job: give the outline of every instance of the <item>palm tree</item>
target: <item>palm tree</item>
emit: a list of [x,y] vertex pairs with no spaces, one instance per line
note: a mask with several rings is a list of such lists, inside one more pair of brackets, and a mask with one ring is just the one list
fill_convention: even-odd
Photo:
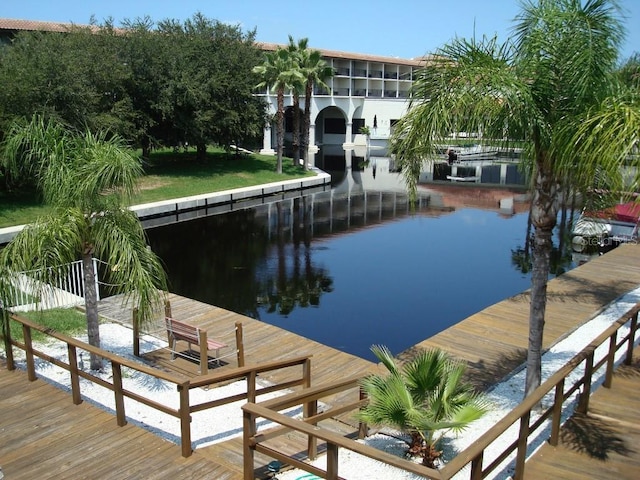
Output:
[[[553,229],[556,224],[559,195],[563,179],[570,178],[573,188],[586,189],[592,184],[597,172],[609,179],[620,181],[620,164],[637,142],[640,121],[637,95],[627,94],[614,75],[618,50],[624,31],[617,3],[612,0],[589,0],[583,3],[578,0],[532,0],[523,3],[514,30],[514,41],[501,45],[494,39],[470,40],[457,39],[441,48],[418,74],[413,85],[411,107],[396,127],[392,140],[392,149],[401,165],[409,190],[414,195],[423,161],[435,152],[434,146],[456,131],[482,131],[484,136],[493,139],[523,139],[527,143],[523,156],[531,172],[533,194],[531,216],[534,232],[528,351],[525,396],[540,385],[542,344]],[[596,114],[605,107],[625,116],[605,122]],[[618,150],[596,157],[592,152],[614,147]],[[626,121],[624,128],[616,129],[614,123],[622,124],[622,117]]]
[[[301,150],[302,148],[304,169],[308,168],[308,157],[310,138],[311,108],[311,102],[314,86],[317,85],[327,90],[329,89],[325,81],[334,75],[334,70],[322,58],[322,53],[318,50],[313,50],[308,48],[308,38],[299,39],[295,50],[298,68],[304,78],[305,92],[305,103],[302,127]],[[289,37],[290,45],[293,43],[292,37]]]
[[[27,123],[15,123],[7,135],[3,148],[4,167],[15,177],[28,176],[36,179],[36,185],[46,201],[52,208],[51,212],[24,228],[0,254],[0,283],[4,283],[3,292],[15,271],[31,271],[37,284],[57,283],[58,277],[65,274],[58,267],[80,259],[83,263],[84,291],[88,338],[91,345],[100,347],[99,326],[93,257],[95,256],[106,264],[105,280],[114,286],[115,293],[124,293],[136,303],[142,322],[151,320],[156,309],[161,306],[163,292],[166,288],[166,277],[160,261],[148,247],[144,231],[135,213],[125,207],[133,194],[142,171],[140,163],[130,152],[118,137],[87,132],[82,135],[71,132],[55,122],[35,116]],[[102,358],[91,354],[91,368],[96,370],[102,368]]]
[[[291,86],[293,101],[293,166],[299,166],[300,162],[300,126],[301,122],[300,105],[300,95],[305,89],[306,78],[301,74],[295,78],[295,83]],[[297,45],[290,34],[287,48],[292,64],[292,68],[299,69],[302,61],[302,53],[306,47],[306,43],[299,41]]]
[[472,422],[478,419],[488,411],[488,404],[484,397],[473,392],[472,387],[463,381],[465,365],[448,357],[446,353],[437,349],[422,351],[410,361],[399,367],[387,347],[374,345],[371,349],[376,356],[389,371],[389,375],[370,375],[363,380],[361,385],[369,400],[368,404],[359,411],[356,418],[368,424],[386,426],[397,429],[410,435],[408,453],[412,455],[422,455],[424,464],[434,469],[434,461],[442,455],[438,444],[447,431],[461,432]]
[[275,51],[266,53],[264,63],[255,67],[253,71],[264,79],[258,84],[257,88],[275,88],[277,97],[276,124],[277,146],[277,173],[282,173],[282,161],[284,141],[284,99],[285,91],[290,89],[299,82],[301,75],[300,71],[294,66],[288,50],[278,47]]

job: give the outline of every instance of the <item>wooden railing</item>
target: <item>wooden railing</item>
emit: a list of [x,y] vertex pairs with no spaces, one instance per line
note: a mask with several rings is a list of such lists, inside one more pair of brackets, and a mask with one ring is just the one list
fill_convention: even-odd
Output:
[[[525,399],[515,408],[474,442],[471,446],[460,452],[440,470],[431,469],[389,454],[323,428],[317,424],[322,419],[352,411],[366,404],[367,400],[361,398],[332,409],[321,415],[308,415],[301,420],[290,418],[278,412],[284,408],[313,403],[326,396],[358,387],[359,379],[355,378],[327,386],[316,387],[257,404],[248,402],[243,408],[244,480],[253,479],[254,465],[254,452],[263,453],[284,463],[330,480],[339,480],[338,449],[343,448],[426,478],[441,480],[449,480],[470,464],[469,478],[473,480],[484,479],[515,452],[515,469],[514,480],[522,480],[524,476],[528,439],[545,424],[546,420],[551,419],[550,444],[557,445],[559,436],[563,406],[578,391],[579,399],[576,408],[578,412],[587,413],[594,376],[601,368],[605,368],[603,386],[607,388],[611,387],[616,355],[620,349],[625,349],[623,363],[631,364],[638,326],[639,303],[629,310]],[[264,442],[292,430],[307,436],[309,445],[307,455],[309,459],[315,458],[318,439],[326,443],[327,461],[326,471],[268,446]],[[485,466],[485,451],[508,429],[518,422],[519,426],[518,437]],[[269,419],[278,426],[264,432],[257,432],[257,418]],[[538,410],[543,398],[552,391],[553,399],[549,407]],[[582,367],[585,371],[570,385],[569,376]],[[595,359],[596,349],[607,344],[606,353],[601,358]],[[619,330],[626,325],[630,331],[619,340]],[[360,425],[359,436],[363,436],[367,427]],[[532,422],[532,412],[540,414]]]
[[[36,381],[35,357],[40,358],[69,372],[73,404],[79,405],[82,401],[80,386],[80,377],[113,391],[117,424],[123,427],[127,422],[124,401],[125,397],[129,398],[176,418],[180,421],[180,442],[183,456],[188,458],[192,454],[191,435],[191,413],[205,410],[245,399],[254,403],[258,396],[299,386],[307,389],[311,383],[311,373],[310,356],[302,356],[280,361],[264,363],[258,365],[241,367],[187,379],[170,374],[138,362],[133,361],[44,327],[28,319],[12,313],[6,317],[4,342],[7,360],[7,370],[16,369],[12,347],[20,348],[25,351],[27,376],[30,381]],[[175,385],[179,396],[179,407],[174,409],[123,387],[123,367]],[[208,402],[192,405],[189,393],[191,389],[212,386],[246,378],[247,386],[246,392]],[[78,351],[96,354],[111,364],[112,371],[112,380],[108,381],[78,367]],[[32,338],[32,331],[37,331],[66,344],[68,353],[67,362],[40,351],[35,347]],[[278,384],[261,387],[257,385],[257,375],[263,373],[297,366],[302,366],[301,375]],[[22,324],[23,343],[11,338],[9,326],[10,320]]]

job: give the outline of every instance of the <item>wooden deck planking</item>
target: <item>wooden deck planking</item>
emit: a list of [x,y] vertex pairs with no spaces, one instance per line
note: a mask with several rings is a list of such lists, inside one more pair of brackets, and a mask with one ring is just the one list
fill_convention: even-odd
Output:
[[[89,462],[85,462],[69,457],[70,467],[59,472],[62,479],[74,469],[76,474],[92,464],[91,478],[179,478],[187,474],[191,478],[242,479],[242,450],[240,438],[200,448],[188,459],[181,458],[178,447],[132,425],[117,427],[114,416],[87,404],[74,406],[68,393],[60,392],[65,401],[54,400],[48,392],[55,387],[42,382],[28,383],[24,374],[3,370],[0,377],[0,433],[10,426],[6,442],[16,441],[15,452],[4,451],[5,437],[0,436],[0,462],[9,478],[32,478],[33,468],[27,461],[17,472],[12,461],[5,462],[3,454],[8,453],[18,462],[36,450],[48,451],[51,457],[41,457],[40,477],[51,462],[67,458],[65,452],[71,451],[82,458],[88,439],[93,440],[105,453],[96,458],[88,451]],[[234,323],[241,320],[244,330],[246,365],[312,354],[312,384],[330,383],[348,376],[364,375],[379,368],[372,363],[262,322],[213,306],[170,294],[173,316],[205,328],[210,336],[235,346]],[[487,387],[521,364],[526,354],[529,310],[528,293],[524,292],[494,305],[404,352],[400,357],[408,358],[418,349],[437,345],[469,363],[471,376],[480,387]],[[545,339],[545,349],[595,315],[602,307],[640,284],[640,246],[624,246],[550,282]],[[146,359],[169,371],[188,376],[198,375],[198,365],[184,359],[170,360],[168,349],[144,353]],[[125,324],[131,324],[131,309],[118,298],[100,301],[100,315]],[[96,412],[85,417],[94,419],[87,424],[72,417],[64,421],[43,421],[54,411],[56,418],[87,408]],[[39,430],[27,426],[25,422],[41,425],[46,429],[59,429],[60,437],[45,444]],[[304,438],[278,439],[286,450],[297,452],[304,449]],[[164,341],[167,337],[160,319],[148,331]],[[4,380],[22,374],[22,381],[7,387]],[[37,430],[34,447],[25,444],[29,433]],[[266,465],[271,459],[257,454],[256,465]],[[235,357],[228,357],[225,369],[236,366]],[[278,375],[263,375],[266,380],[279,381]],[[14,422],[16,410],[20,412],[19,421]],[[45,388],[39,393],[33,393],[35,388]],[[78,442],[78,435],[85,440]]]
[[[529,293],[527,291],[488,307],[450,328],[419,343],[398,356],[403,359],[409,358],[419,349],[438,347],[469,364],[468,378],[480,388],[485,388],[499,381],[525,360],[528,345]],[[624,245],[581,266],[549,281],[547,292],[548,300],[546,310],[543,343],[543,348],[547,349],[595,316],[607,305],[640,285],[640,245]]]
[[635,360],[631,366],[622,365],[616,369],[611,390],[601,387],[597,389],[590,399],[588,415],[575,415],[562,426],[559,445],[554,447],[546,443],[527,461],[525,469],[525,478],[560,478],[570,480],[581,480],[585,478],[596,480],[635,480],[640,478],[640,405],[640,347],[634,350]]
[[[183,460],[179,447],[140,427],[130,424],[118,428],[114,415],[87,402],[73,406],[71,394],[42,380],[29,383],[25,371],[7,371],[4,362],[0,362],[0,464],[6,477],[15,480],[30,480],[34,478],[49,478],[70,479],[87,478],[99,480],[116,478],[141,479],[155,478],[162,479],[184,478],[184,473],[188,471],[188,477],[195,479],[224,478],[231,480],[240,480],[242,476],[195,452],[191,459]],[[194,474],[190,468],[190,464],[202,464],[201,474]],[[221,472],[213,477],[210,472]]]

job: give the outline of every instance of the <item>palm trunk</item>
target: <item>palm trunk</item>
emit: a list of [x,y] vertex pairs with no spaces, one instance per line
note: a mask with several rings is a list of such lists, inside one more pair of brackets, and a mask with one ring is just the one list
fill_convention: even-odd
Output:
[[284,139],[284,88],[278,88],[277,95],[276,129],[277,137],[277,164],[276,169],[277,173],[282,174],[282,163]]
[[293,123],[293,165],[299,168],[300,162],[300,117],[299,98],[299,94],[294,90],[293,97],[293,106],[294,110]]
[[541,384],[541,364],[543,333],[545,318],[547,284],[550,271],[550,257],[552,249],[552,232],[556,223],[557,207],[555,200],[556,187],[550,167],[543,155],[538,155],[537,164],[537,170],[531,216],[532,223],[534,227],[533,258],[531,289],[527,367],[525,391],[525,398]]
[[[95,272],[92,254],[93,248],[85,248],[82,256],[84,285],[84,293],[87,327],[88,340],[89,344],[96,347],[100,348],[99,322],[97,302],[97,294],[95,282]],[[90,366],[91,370],[100,370],[103,365],[103,361],[101,357],[92,353],[90,356]]]
[[313,83],[311,79],[308,79],[305,89],[305,105],[303,119],[301,144],[303,160],[303,167],[306,171],[308,167],[310,137],[310,120],[311,114],[310,109]]

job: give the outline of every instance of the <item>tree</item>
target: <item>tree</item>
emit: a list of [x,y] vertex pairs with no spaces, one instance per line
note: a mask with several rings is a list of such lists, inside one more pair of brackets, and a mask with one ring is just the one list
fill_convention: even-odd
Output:
[[[318,50],[310,50],[308,47],[308,38],[303,38],[298,41],[296,51],[297,65],[302,74],[305,79],[305,102],[302,129],[301,146],[303,157],[303,164],[305,171],[308,166],[308,160],[310,137],[311,102],[314,86],[318,86],[327,90],[330,89],[325,81],[334,75],[334,70],[322,58],[322,53]],[[293,40],[290,36],[290,44]]]
[[276,116],[277,156],[277,173],[282,173],[282,161],[284,142],[284,99],[285,91],[289,90],[298,82],[301,75],[298,69],[293,66],[291,56],[287,50],[278,46],[274,52],[265,52],[265,59],[263,63],[254,67],[253,72],[260,76],[263,80],[256,86],[259,88],[272,88],[276,90],[277,101]]
[[[29,271],[37,284],[57,283],[58,276],[65,274],[58,267],[82,259],[84,274],[84,294],[89,344],[100,347],[95,273],[92,259],[95,255],[107,265],[105,272],[107,282],[115,286],[116,293],[125,293],[136,303],[142,322],[149,321],[161,303],[163,292],[166,288],[166,278],[160,261],[148,247],[144,231],[134,212],[125,207],[135,189],[137,180],[142,171],[140,163],[126,148],[119,137],[91,133],[77,134],[53,121],[35,115],[29,123],[16,123],[8,133],[2,148],[5,168],[15,176],[28,175],[36,178],[45,200],[52,208],[52,212],[24,228],[0,254],[0,292],[7,292],[6,285],[16,272]],[[102,368],[102,358],[91,354],[91,369]]]
[[[486,139],[523,139],[526,143],[523,158],[531,172],[533,194],[531,216],[534,232],[528,351],[525,396],[540,385],[547,282],[549,276],[553,229],[556,223],[559,194],[563,180],[570,179],[574,189],[587,190],[593,183],[596,173],[616,182],[621,180],[620,166],[637,142],[640,120],[630,112],[638,112],[637,96],[629,94],[613,75],[619,46],[624,33],[620,12],[614,0],[540,0],[524,2],[515,26],[513,41],[500,45],[496,39],[469,40],[457,39],[437,51],[418,74],[413,86],[410,108],[397,125],[392,140],[392,150],[396,154],[409,189],[414,195],[423,161],[435,152],[434,147],[455,131],[482,131]],[[615,130],[613,123],[599,123],[597,111],[620,104],[619,114],[627,113],[625,127]],[[601,151],[607,145],[618,150],[596,158],[591,152]]]
[[370,424],[388,426],[406,433],[411,436],[408,453],[423,456],[423,464],[435,469],[434,461],[442,455],[438,444],[445,433],[451,430],[457,432],[463,431],[469,424],[483,416],[488,411],[488,404],[482,396],[473,392],[472,387],[463,381],[465,365],[448,357],[446,353],[438,349],[424,350],[402,366],[398,366],[390,351],[385,346],[373,346],[371,350],[387,369],[390,373],[386,376],[374,374],[364,378],[361,385],[368,398],[368,403],[357,414],[358,419]]

